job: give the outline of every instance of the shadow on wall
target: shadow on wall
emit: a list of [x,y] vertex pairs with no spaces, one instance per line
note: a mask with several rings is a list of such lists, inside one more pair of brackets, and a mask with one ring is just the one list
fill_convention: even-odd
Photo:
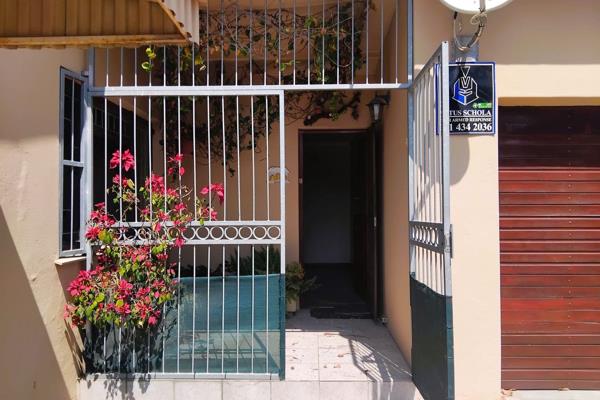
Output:
[[450,156],[451,162],[450,175],[450,181],[451,185],[459,183],[467,171],[471,157],[470,150],[470,138],[474,137],[474,135],[464,135],[462,136],[451,136],[450,141]]
[[[3,399],[70,399],[69,387],[74,387],[75,382],[65,382],[61,367],[49,336],[48,329],[40,313],[31,286],[38,277],[32,277],[30,282],[10,233],[8,225],[2,209],[0,209],[0,253],[2,257],[2,277],[0,288],[0,319],[1,323],[0,336],[0,380]],[[65,324],[67,341],[72,347],[75,364],[81,366],[78,354],[75,336],[69,327]],[[70,280],[66,275],[72,275],[72,271],[65,271],[61,283]],[[49,321],[62,318],[62,314],[54,316],[46,316]],[[57,335],[55,342],[63,339]],[[54,268],[51,264],[47,268]]]

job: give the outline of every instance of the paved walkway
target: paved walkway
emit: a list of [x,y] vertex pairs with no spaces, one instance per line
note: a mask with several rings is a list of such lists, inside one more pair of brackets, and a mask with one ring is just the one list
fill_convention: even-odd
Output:
[[287,321],[286,344],[286,382],[320,382],[321,398],[329,398],[329,388],[343,399],[422,399],[412,381],[410,369],[388,331],[384,326],[367,319],[315,319],[310,316],[308,310],[303,310]]

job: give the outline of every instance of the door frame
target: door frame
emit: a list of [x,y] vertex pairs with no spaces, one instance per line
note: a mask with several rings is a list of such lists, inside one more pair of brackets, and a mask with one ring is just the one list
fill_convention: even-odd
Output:
[[372,227],[373,248],[372,263],[375,269],[373,295],[370,306],[373,319],[381,318],[383,311],[383,273],[381,240],[380,236],[382,216],[381,198],[383,178],[382,161],[382,154],[381,135],[383,126],[381,122],[362,129],[298,129],[298,202],[299,212],[298,216],[299,222],[299,262],[304,265],[303,254],[304,229],[303,222],[303,189],[304,167],[304,136],[330,134],[349,135],[367,135],[369,148],[364,151],[371,152],[371,175],[368,179],[372,182],[373,189],[369,200],[374,220]]

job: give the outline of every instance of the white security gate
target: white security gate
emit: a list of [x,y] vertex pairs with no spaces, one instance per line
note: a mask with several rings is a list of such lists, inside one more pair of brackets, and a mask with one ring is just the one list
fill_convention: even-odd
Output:
[[409,112],[412,122],[409,126],[409,223],[411,298],[413,333],[412,359],[413,379],[426,399],[454,399],[451,270],[451,234],[449,196],[450,173],[449,168],[449,124],[448,45],[445,41],[416,77],[411,88]]
[[[312,122],[356,106],[360,100],[355,90],[408,89],[413,75],[401,76],[401,50],[406,49],[407,71],[412,71],[412,0],[374,3],[366,0],[307,3],[302,5],[267,2],[242,6],[236,2],[224,3],[210,0],[200,12],[200,42],[186,47],[151,45],[146,48],[96,49],[89,53],[86,130],[86,204],[111,203],[106,192],[115,175],[108,162],[113,152],[129,150],[135,159],[136,169],[127,176],[139,187],[151,174],[169,175],[169,158],[182,152],[186,178],[169,184],[177,191],[182,183],[193,190],[193,203],[200,189],[222,182],[225,204],[210,204],[219,214],[202,222],[196,215],[175,264],[181,291],[164,328],[142,339],[135,335],[133,341],[119,329],[95,333],[90,338],[87,372],[179,375],[213,377],[251,375],[268,377],[284,374],[285,252],[285,180],[284,110],[292,119],[301,114]],[[148,227],[141,222],[137,210],[127,211],[117,201],[110,210],[127,233],[121,240],[140,240]],[[309,113],[299,99],[307,95],[313,96]],[[402,41],[403,3],[406,9],[406,43]],[[283,89],[288,93],[288,110],[284,109]],[[88,265],[92,266],[92,249],[88,248]],[[391,37],[392,49],[385,45]]]
[[[87,373],[174,374],[179,376],[224,378],[230,375],[259,377],[283,376],[285,369],[285,166],[284,99],[282,90],[242,90],[197,86],[175,86],[110,88],[110,71],[94,78],[92,68],[98,64],[92,55],[89,69],[91,85],[87,98],[90,163],[88,171],[88,204],[106,203],[109,212],[123,229],[121,240],[143,242],[145,230],[152,228],[140,218],[141,208],[123,209],[122,202],[111,203],[110,187],[116,175],[131,179],[138,188],[154,175],[164,180],[163,191],[190,189],[186,200],[194,211],[194,218],[184,235],[185,242],[173,260],[178,282],[178,300],[164,308],[165,316],[160,326],[144,336],[119,329],[97,331],[88,336]],[[111,154],[118,150],[122,154],[128,149],[133,156],[136,167],[128,172],[110,167]],[[170,170],[169,159],[182,153],[182,177]],[[216,214],[199,215],[195,205],[202,197]],[[222,184],[222,196],[203,196],[203,189]],[[88,261],[90,266],[94,264],[91,248]]]

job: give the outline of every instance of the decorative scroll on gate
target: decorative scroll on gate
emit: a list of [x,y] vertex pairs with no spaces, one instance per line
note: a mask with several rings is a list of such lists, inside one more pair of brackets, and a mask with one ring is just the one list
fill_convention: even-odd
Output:
[[452,312],[452,300],[450,266],[451,260],[451,243],[449,193],[449,152],[448,45],[445,41],[416,77],[409,97],[412,122],[409,126],[409,228],[411,288],[411,300],[413,332],[412,360],[413,378],[426,400],[454,399]]

